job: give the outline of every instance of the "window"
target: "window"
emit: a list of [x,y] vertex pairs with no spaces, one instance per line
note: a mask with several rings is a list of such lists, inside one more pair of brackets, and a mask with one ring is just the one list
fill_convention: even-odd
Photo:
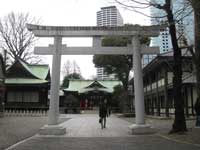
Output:
[[23,98],[23,93],[17,92],[15,92],[15,101],[18,102],[22,102]]
[[39,100],[39,96],[38,92],[27,92],[25,93],[24,94],[24,102],[38,102]]
[[160,102],[161,108],[165,108],[165,100],[164,96],[161,96],[160,98]]
[[8,92],[7,99],[8,102],[39,102],[39,93],[37,92]]
[[15,96],[14,92],[8,92],[7,97],[7,101],[10,102],[14,102],[15,100]]

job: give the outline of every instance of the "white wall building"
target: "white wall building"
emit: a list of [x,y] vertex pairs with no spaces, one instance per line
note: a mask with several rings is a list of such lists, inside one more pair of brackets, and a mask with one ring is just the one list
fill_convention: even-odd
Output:
[[[123,19],[119,11],[116,7],[117,6],[110,6],[106,7],[102,7],[100,11],[97,12],[97,26],[123,26]],[[109,76],[105,73],[103,68],[97,68],[97,79],[102,79],[100,80],[107,79],[113,79],[115,78],[114,75],[109,75]]]

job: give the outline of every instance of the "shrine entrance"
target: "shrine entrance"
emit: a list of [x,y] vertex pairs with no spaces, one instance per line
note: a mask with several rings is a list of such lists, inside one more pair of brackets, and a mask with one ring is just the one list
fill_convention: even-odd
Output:
[[[50,97],[50,105],[48,119],[48,125],[43,128],[43,134],[65,134],[66,131],[67,130],[58,125],[59,107],[59,91],[60,71],[61,55],[96,55],[94,54],[103,55],[133,55],[134,82],[134,87],[135,95],[134,102],[135,104],[136,122],[130,127],[133,133],[144,132],[150,132],[150,125],[145,124],[144,101],[144,95],[142,69],[141,58],[141,54],[154,54],[159,52],[159,47],[143,47],[140,43],[140,37],[154,37],[158,36],[161,28],[159,25],[155,26],[135,26],[127,27],[123,26],[117,27],[110,27],[88,26],[72,26],[68,27],[68,26],[63,27],[59,26],[43,26],[27,24],[27,27],[29,31],[33,32],[36,37],[54,37],[54,44],[47,47],[35,47],[35,54],[44,55],[53,55],[52,68],[51,86]],[[125,47],[103,47],[101,44],[101,39],[106,36],[132,36],[132,44]],[[62,37],[93,37],[93,43],[92,47],[67,47],[66,45],[62,45]]]
[[80,109],[85,110],[95,110],[99,105],[101,101],[102,103],[104,99],[105,99],[109,100],[111,96],[109,95],[111,94],[99,91],[92,91],[87,93],[81,94],[80,98],[81,96],[80,105]]
[[66,99],[70,96],[72,96],[76,98],[81,103],[77,106],[79,107],[80,105],[80,110],[97,110],[98,105],[99,107],[100,102],[103,102],[106,98],[107,102],[107,105],[111,107],[111,103],[112,95],[114,91],[114,87],[118,85],[122,85],[122,82],[117,80],[84,80],[78,79],[80,80],[75,80],[71,79],[73,80],[69,80],[69,84],[67,88],[61,89],[63,90],[65,95],[65,99],[64,99],[67,103]]

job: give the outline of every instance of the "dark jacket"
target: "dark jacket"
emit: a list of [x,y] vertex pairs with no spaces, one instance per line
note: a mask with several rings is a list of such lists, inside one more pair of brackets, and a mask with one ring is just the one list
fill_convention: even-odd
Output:
[[99,110],[99,117],[103,118],[107,116],[107,108],[106,104],[101,104]]

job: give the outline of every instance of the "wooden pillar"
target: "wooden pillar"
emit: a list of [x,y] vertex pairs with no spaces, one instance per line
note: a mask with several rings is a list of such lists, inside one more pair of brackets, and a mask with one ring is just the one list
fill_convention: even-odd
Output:
[[145,111],[148,116],[149,114],[149,97],[150,96],[146,95],[145,100]]
[[145,110],[145,114],[147,114],[147,100],[145,96],[144,99],[144,105],[145,109],[143,110]]
[[194,110],[194,105],[193,92],[193,86],[191,84],[190,91],[191,99],[191,103],[192,115],[194,116],[195,115]]
[[145,105],[146,110],[146,114],[149,115],[149,100],[148,95],[146,99],[145,98],[146,102],[146,107]]
[[188,103],[188,95],[187,86],[185,86],[184,89],[185,97],[184,95],[185,99],[185,107],[186,117],[189,117],[189,113],[188,108],[189,110]]
[[165,113],[166,117],[169,117],[169,107],[168,92],[168,73],[167,69],[165,70],[164,71],[164,93],[165,107]]
[[158,85],[159,75],[159,71],[157,75],[156,73],[156,103],[157,111],[157,115],[160,116],[160,103],[159,94]]
[[152,116],[153,114],[154,116],[154,109],[153,102],[153,98],[152,85],[152,77],[153,76],[149,75],[150,89],[150,102],[151,100],[150,106],[151,112],[150,110]]

